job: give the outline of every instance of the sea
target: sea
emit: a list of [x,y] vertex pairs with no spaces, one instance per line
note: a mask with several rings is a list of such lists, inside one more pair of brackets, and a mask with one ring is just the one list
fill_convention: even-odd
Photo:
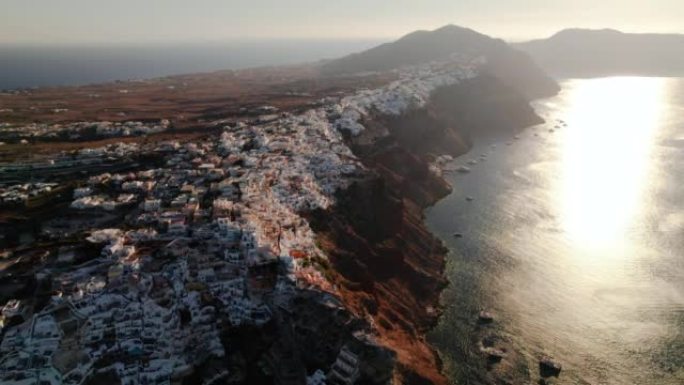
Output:
[[[684,78],[613,77],[589,79],[563,79],[561,94],[532,104],[547,123],[525,129],[515,136],[480,139],[469,153],[455,161],[454,168],[467,163],[472,172],[448,174],[454,192],[426,212],[428,225],[449,247],[446,273],[451,283],[443,295],[444,315],[429,339],[439,350],[447,372],[454,384],[489,384],[503,378],[513,384],[671,385],[684,383]],[[539,360],[546,357],[562,367],[559,375],[541,378]],[[504,354],[502,361],[486,359],[486,348],[500,348]],[[489,325],[477,321],[481,311],[489,312],[495,320]]]
[[278,65],[296,64],[336,58],[373,47],[382,42],[378,40],[313,39],[301,40],[284,39],[280,40],[248,40],[220,42],[208,42],[123,45],[89,46],[28,46],[8,45],[0,46],[0,90],[54,86],[72,86],[121,80],[143,79],[182,74]]

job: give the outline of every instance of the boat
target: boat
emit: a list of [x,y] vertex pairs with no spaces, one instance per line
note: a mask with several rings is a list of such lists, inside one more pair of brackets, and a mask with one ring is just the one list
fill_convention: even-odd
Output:
[[482,352],[486,354],[489,360],[490,360],[495,363],[500,361],[507,356],[505,350],[498,348],[491,347],[487,347],[482,349]]
[[482,310],[478,315],[478,322],[483,324],[490,323],[494,321],[494,317],[492,313],[488,312],[489,311]]

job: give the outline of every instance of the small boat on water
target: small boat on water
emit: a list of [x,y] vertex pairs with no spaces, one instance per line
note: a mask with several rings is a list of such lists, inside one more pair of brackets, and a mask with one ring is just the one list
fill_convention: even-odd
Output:
[[489,311],[482,310],[478,315],[478,322],[484,324],[492,323],[494,321],[494,317],[492,313],[488,312]]
[[461,233],[457,233],[459,232],[455,233],[452,235],[456,238],[462,238],[463,236],[463,234]]
[[474,200],[474,197],[470,196],[468,196],[465,198],[467,202],[468,200],[469,202]]
[[495,363],[500,361],[504,358],[506,357],[506,351],[502,349],[493,347],[486,347],[488,348],[483,348],[481,351],[485,354],[486,354],[488,359]]
[[455,170],[461,173],[468,173],[472,170],[466,166],[460,166]]

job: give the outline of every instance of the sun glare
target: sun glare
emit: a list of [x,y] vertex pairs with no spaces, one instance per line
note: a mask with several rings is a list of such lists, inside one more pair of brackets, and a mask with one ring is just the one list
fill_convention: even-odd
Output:
[[638,210],[650,164],[649,156],[660,116],[660,105],[664,92],[665,81],[655,78],[616,77],[579,83],[567,92],[573,108],[567,118],[568,126],[562,139],[562,166],[558,196],[560,200],[562,226],[569,240],[580,247],[596,251],[619,248],[628,232]]

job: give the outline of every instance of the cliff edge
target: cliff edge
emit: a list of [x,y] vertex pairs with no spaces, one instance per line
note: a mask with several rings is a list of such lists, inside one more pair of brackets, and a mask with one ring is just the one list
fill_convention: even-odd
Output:
[[370,320],[379,333],[379,341],[396,352],[398,382],[417,384],[446,384],[438,356],[425,340],[425,334],[436,322],[440,314],[439,300],[441,291],[447,282],[443,274],[446,250],[439,240],[428,231],[423,220],[423,210],[450,192],[451,188],[445,180],[430,171],[428,165],[439,154],[461,155],[469,150],[474,137],[482,133],[513,132],[541,121],[518,91],[489,75],[482,75],[455,85],[440,88],[433,93],[428,104],[423,108],[411,110],[399,116],[374,115],[363,121],[365,129],[360,135],[347,138],[353,151],[371,172],[366,179],[357,181],[338,196],[337,203],[332,209],[315,212],[310,220],[311,226],[318,235],[321,247],[329,256],[336,273],[334,278],[344,302],[356,315]]

